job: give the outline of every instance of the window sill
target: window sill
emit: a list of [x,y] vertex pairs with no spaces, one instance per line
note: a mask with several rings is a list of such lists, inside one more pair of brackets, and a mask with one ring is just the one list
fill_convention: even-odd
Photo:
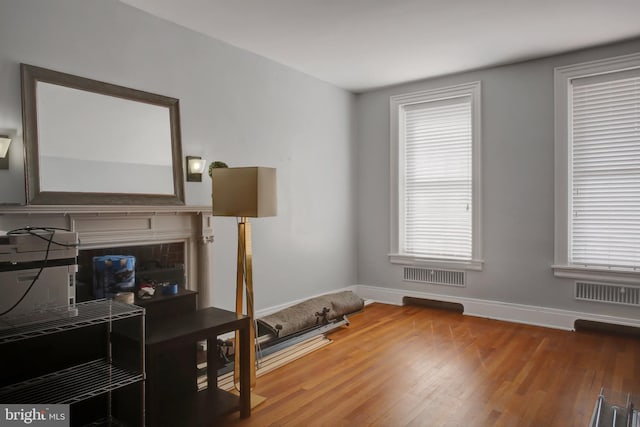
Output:
[[640,279],[640,271],[634,270],[616,270],[604,268],[564,265],[552,265],[552,269],[555,277],[583,280],[596,281],[614,281],[620,283],[628,283],[637,284]]
[[484,262],[483,260],[453,260],[449,259],[427,258],[403,254],[388,254],[389,260],[392,264],[408,265],[435,268],[448,269],[482,271]]

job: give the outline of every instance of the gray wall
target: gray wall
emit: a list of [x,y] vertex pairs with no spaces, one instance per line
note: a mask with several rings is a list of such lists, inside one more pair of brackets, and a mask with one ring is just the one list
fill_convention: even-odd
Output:
[[[26,63],[177,98],[181,109],[183,154],[225,161],[232,166],[258,165],[274,167],[278,169],[279,216],[253,220],[256,309],[264,308],[351,285],[356,282],[355,222],[353,118],[354,95],[271,61],[164,21],[113,0],[0,0],[0,130],[13,129],[22,134],[19,63]],[[213,264],[213,298],[216,305],[233,309],[235,282],[236,224],[233,218],[220,218],[215,220],[215,236]],[[10,171],[0,170],[0,203],[25,203],[22,142],[19,136],[10,151]],[[205,175],[202,183],[185,183],[186,200],[189,205],[210,205],[211,180]]]
[[[554,255],[554,130],[553,67],[636,52],[640,51],[640,39],[624,43],[527,62],[446,76],[365,93],[357,96],[356,107],[358,170],[358,280],[360,284],[496,301],[629,317],[638,319],[638,309],[601,304],[575,302],[573,298],[573,281],[554,278],[551,267]],[[468,286],[462,289],[402,282],[402,267],[389,263],[387,256],[390,249],[389,238],[390,185],[389,166],[389,96],[413,91],[444,87],[478,80],[482,82],[482,146],[483,178],[482,200],[484,271],[468,273]]]
[[[231,165],[264,165],[278,168],[279,216],[253,220],[254,264],[257,310],[357,283],[361,284],[638,318],[637,309],[573,301],[571,280],[554,279],[550,268],[553,258],[553,67],[640,51],[640,40],[539,60],[454,75],[353,95],[276,63],[161,20],[113,0],[0,0],[0,130],[22,130],[18,64],[22,62],[179,98],[181,103],[183,154],[225,161]],[[484,271],[469,273],[468,288],[456,289],[402,282],[400,267],[389,264],[389,96],[422,89],[435,88],[477,80],[482,80]],[[235,274],[235,219],[220,218],[216,219],[213,264],[214,304],[232,309]],[[24,184],[22,148],[19,136],[11,150],[10,171],[0,170],[0,203],[24,203]],[[205,175],[203,183],[184,183],[188,205],[210,204],[210,180]]]

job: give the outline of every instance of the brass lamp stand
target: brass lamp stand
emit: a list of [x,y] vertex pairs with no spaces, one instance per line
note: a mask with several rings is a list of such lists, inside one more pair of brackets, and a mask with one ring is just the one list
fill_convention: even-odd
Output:
[[[243,291],[246,291],[246,314],[252,319],[249,333],[251,343],[255,343],[255,339],[256,333],[255,328],[254,297],[253,288],[252,265],[251,226],[247,217],[241,217],[238,223],[238,243],[237,264],[236,287],[236,313],[243,314]],[[235,341],[236,345],[235,353],[234,374],[234,384],[239,391],[240,375],[239,346],[240,340],[238,331],[236,331]],[[250,374],[250,381],[251,389],[255,388],[256,378],[256,357],[255,344],[250,350],[250,364],[252,367]]]

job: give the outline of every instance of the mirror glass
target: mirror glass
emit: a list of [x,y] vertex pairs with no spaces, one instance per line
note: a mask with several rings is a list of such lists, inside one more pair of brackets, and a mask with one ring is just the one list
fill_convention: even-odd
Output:
[[23,113],[27,175],[27,201],[31,204],[184,204],[178,104],[176,99],[22,64]]

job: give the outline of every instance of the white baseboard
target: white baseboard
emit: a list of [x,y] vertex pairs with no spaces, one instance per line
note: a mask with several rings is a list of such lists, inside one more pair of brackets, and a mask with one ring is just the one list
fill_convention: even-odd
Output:
[[364,299],[382,303],[397,305],[403,305],[403,297],[411,297],[463,304],[464,314],[474,316],[566,330],[574,330],[575,321],[579,319],[635,327],[640,327],[640,320],[634,319],[542,307],[485,300],[405,290],[362,285],[356,285],[351,287],[354,292]]

